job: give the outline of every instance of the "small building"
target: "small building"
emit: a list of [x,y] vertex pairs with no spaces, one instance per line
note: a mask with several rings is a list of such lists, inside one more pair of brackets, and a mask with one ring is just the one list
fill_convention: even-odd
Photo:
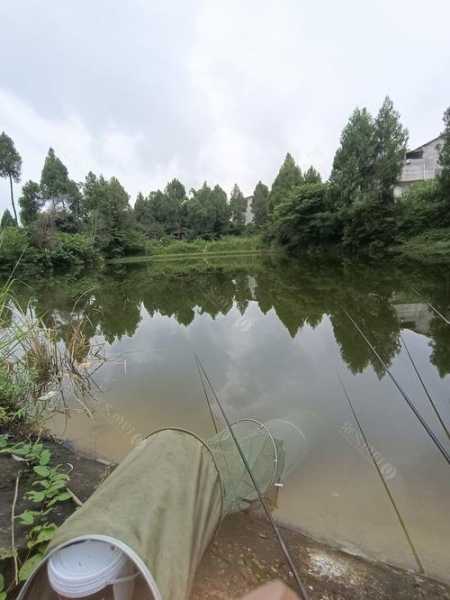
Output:
[[440,170],[439,163],[439,156],[443,141],[443,136],[441,135],[413,150],[407,152],[405,158],[400,177],[394,189],[394,197],[399,198],[410,185],[419,182],[433,179],[438,175]]

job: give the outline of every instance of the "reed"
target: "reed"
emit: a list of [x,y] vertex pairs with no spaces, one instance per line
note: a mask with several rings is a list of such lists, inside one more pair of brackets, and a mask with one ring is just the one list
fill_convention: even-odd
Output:
[[30,303],[23,308],[16,299],[13,292],[14,281],[11,277],[0,289],[0,417],[3,422],[12,422],[41,423],[56,412],[69,413],[68,399],[76,401],[81,410],[92,416],[88,404],[97,388],[92,374],[105,360],[103,345],[92,343],[86,331],[91,328],[87,317],[82,316],[84,311],[74,310],[65,340],[58,340],[55,330],[47,326],[43,319],[36,314]]

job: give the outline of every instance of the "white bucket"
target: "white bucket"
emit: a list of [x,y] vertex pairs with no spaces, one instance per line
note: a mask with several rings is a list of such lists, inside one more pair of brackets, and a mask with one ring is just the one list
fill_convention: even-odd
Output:
[[118,548],[105,542],[93,541],[84,541],[67,546],[58,551],[49,559],[47,571],[50,585],[61,599],[90,598],[100,593],[100,597],[106,597],[115,600],[131,600],[134,591],[135,577],[133,565],[125,554]]

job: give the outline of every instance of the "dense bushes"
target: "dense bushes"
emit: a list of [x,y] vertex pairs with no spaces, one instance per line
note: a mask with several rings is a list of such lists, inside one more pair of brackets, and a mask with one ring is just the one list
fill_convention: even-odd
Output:
[[79,266],[94,263],[97,257],[93,243],[88,237],[82,234],[71,234],[60,232],[55,232],[51,235],[47,235],[44,242],[40,237],[41,245],[36,244],[35,232],[15,227],[9,227],[2,230],[0,237],[0,272],[10,273],[12,266],[16,265],[40,272],[64,270],[73,266]]
[[226,236],[221,239],[211,241],[200,239],[190,241],[184,240],[171,240],[169,237],[159,241],[153,240],[148,240],[145,246],[147,255],[153,255],[157,256],[172,255],[207,254],[212,253],[217,254],[253,252],[258,250],[262,247],[262,242],[260,236],[249,236],[245,237],[239,236]]
[[363,251],[369,255],[381,254],[394,243],[397,233],[397,216],[398,212],[393,202],[383,200],[378,194],[367,193],[359,195],[350,207],[343,212],[343,225],[342,246],[345,252],[352,254]]
[[274,209],[272,226],[269,230],[268,235],[270,239],[274,239],[290,251],[307,250],[336,243],[339,237],[341,225],[339,213],[333,211],[333,207],[331,202],[332,194],[329,184],[314,183],[301,185],[293,190],[288,196],[286,200],[282,202]]
[[424,262],[434,263],[443,262],[448,263],[450,255],[450,228],[438,228],[429,230],[404,240],[399,247],[400,255]]
[[71,265],[80,265],[94,262],[96,254],[92,240],[81,234],[77,234],[57,233],[55,237],[55,243],[53,248],[50,253],[50,261],[55,268],[60,267],[65,267]]
[[440,191],[439,183],[436,179],[424,182],[420,182],[413,185],[406,191],[398,201],[399,215],[399,230],[402,236],[415,235],[425,230],[450,224],[449,218],[450,216],[446,210],[446,203]]
[[11,227],[6,227],[2,229],[0,237],[0,266],[9,268],[13,265],[15,265],[25,252],[29,245],[29,241],[27,233],[25,230],[13,226]]

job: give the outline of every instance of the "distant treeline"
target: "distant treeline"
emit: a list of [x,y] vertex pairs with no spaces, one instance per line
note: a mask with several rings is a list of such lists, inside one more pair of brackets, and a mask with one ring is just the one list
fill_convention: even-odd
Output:
[[405,155],[408,135],[391,100],[386,98],[377,116],[373,118],[365,108],[354,111],[343,131],[329,180],[323,183],[319,172],[312,166],[304,174],[291,155],[287,155],[270,189],[259,181],[251,197],[252,223],[246,223],[248,201],[236,184],[229,197],[219,185],[211,187],[205,182],[202,187],[188,191],[178,179],[171,180],[163,190],[152,191],[146,197],[140,192],[132,208],[128,194],[116,177],[108,179],[90,172],[81,184],[71,180],[67,169],[51,147],[45,160],[39,182],[29,181],[24,184],[19,201],[20,225],[13,194],[13,183],[20,181],[22,160],[11,139],[3,132],[0,137],[0,176],[8,178],[10,183],[12,214],[6,209],[1,220],[0,268],[11,267],[19,260],[38,265],[44,269],[91,261],[98,256],[113,257],[144,253],[149,240],[180,239],[217,239],[224,235],[261,232],[266,241],[280,245],[292,252],[331,247],[353,252],[380,252],[403,237],[413,235],[436,226],[444,227],[450,224],[450,108],[444,115],[444,143],[440,152],[441,173],[437,179],[414,186],[396,203],[394,199],[394,186],[399,177]]

